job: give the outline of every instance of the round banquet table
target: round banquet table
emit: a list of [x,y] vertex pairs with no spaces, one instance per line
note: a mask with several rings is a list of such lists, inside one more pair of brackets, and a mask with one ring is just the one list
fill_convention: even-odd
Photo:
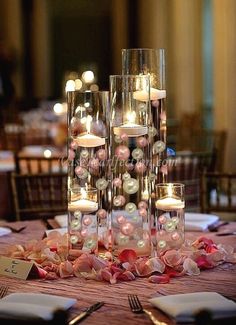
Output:
[[[207,291],[214,291],[230,298],[236,300],[236,288],[235,284],[236,276],[236,264],[225,263],[213,269],[201,271],[200,276],[185,276],[171,279],[170,283],[166,284],[157,284],[149,283],[147,278],[141,278],[128,282],[120,282],[112,285],[107,282],[101,282],[74,277],[54,280],[46,280],[40,279],[22,280],[0,276],[0,285],[9,284],[9,293],[20,292],[27,292],[44,293],[75,298],[79,301],[70,311],[69,318],[73,317],[86,307],[98,301],[104,301],[105,305],[100,309],[92,314],[83,321],[83,324],[100,325],[106,324],[119,325],[123,322],[127,325],[132,324],[151,324],[151,321],[143,314],[133,314],[130,310],[127,298],[127,294],[137,294],[142,302],[143,306],[152,311],[159,320],[164,321],[168,324],[176,324],[160,311],[151,306],[148,299],[162,295]],[[12,233],[8,235],[0,237],[0,255],[4,254],[5,249],[10,245],[15,244],[22,244],[31,239],[36,239],[40,240],[44,235],[45,227],[43,223],[39,220],[11,223],[11,225],[18,227],[26,225],[26,229],[20,233]],[[186,237],[190,239],[195,239],[200,236],[205,236],[212,239],[217,243],[221,243],[228,244],[236,248],[236,236],[230,236],[219,237],[214,233],[207,233],[187,232]],[[220,231],[227,231],[236,230],[236,222],[223,226]]]

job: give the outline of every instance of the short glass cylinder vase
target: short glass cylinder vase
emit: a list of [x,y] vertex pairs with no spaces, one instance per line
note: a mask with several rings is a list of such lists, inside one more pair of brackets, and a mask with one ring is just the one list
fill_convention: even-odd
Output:
[[98,209],[97,194],[97,190],[93,188],[84,187],[80,187],[76,184],[70,186],[68,197],[69,231],[70,240],[71,248],[85,251],[91,253],[97,253],[98,245],[98,232],[97,217],[96,213]]
[[94,253],[98,253],[98,233],[104,238],[103,244],[108,245],[108,226],[107,218],[109,205],[108,200],[108,191],[107,166],[106,162],[108,155],[108,136],[107,115],[109,111],[109,92],[95,92],[87,91],[83,92],[77,91],[70,91],[67,93],[68,113],[68,228],[71,248],[83,250],[87,252]]
[[110,156],[112,159],[110,166],[111,182],[111,226],[112,248],[113,254],[117,255],[125,249],[131,249],[135,251],[138,256],[150,256],[152,247],[150,229],[150,215],[149,211],[150,201],[150,191],[149,180],[151,153],[152,133],[150,136],[150,104],[149,100],[150,84],[149,76],[143,76],[117,75],[115,76],[110,76],[110,92],[111,114],[110,137]]
[[156,176],[155,184],[159,183],[166,182],[167,169],[166,162],[166,100],[165,77],[165,54],[164,49],[135,48],[137,49],[122,49],[122,74],[145,75],[150,75],[150,93],[151,115],[153,126],[154,139],[152,151],[153,165],[153,171]]
[[157,211],[156,218],[156,250],[158,254],[159,254],[169,249],[177,249],[181,247],[184,242],[184,210],[185,206],[184,191],[184,184],[176,183],[163,183],[156,185],[156,202],[155,202]]

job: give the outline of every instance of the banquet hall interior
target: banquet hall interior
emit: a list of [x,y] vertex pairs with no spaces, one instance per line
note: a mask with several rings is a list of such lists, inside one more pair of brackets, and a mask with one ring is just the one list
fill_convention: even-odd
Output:
[[[112,0],[93,1],[73,0],[69,1],[31,0],[1,0],[0,5],[0,47],[1,63],[0,112],[1,116],[0,159],[1,192],[0,219],[14,220],[17,212],[10,177],[11,172],[21,173],[18,156],[23,155],[57,159],[66,156],[67,134],[66,97],[66,82],[71,79],[82,79],[84,90],[109,90],[109,75],[121,74],[121,50],[127,48],[163,48],[165,52],[165,87],[167,91],[167,147],[174,150],[176,156],[169,159],[177,159],[178,163],[176,168],[170,167],[168,173],[168,181],[179,181],[185,183],[192,200],[187,208],[191,211],[210,212],[210,207],[206,206],[204,197],[200,198],[201,188],[206,179],[201,179],[202,171],[222,174],[220,199],[216,199],[216,191],[210,191],[208,186],[204,194],[223,205],[223,218],[234,220],[235,216],[236,195],[233,175],[236,169],[236,153],[234,144],[236,115],[235,110],[235,85],[236,45],[233,35],[235,27],[235,0],[201,0],[197,1],[175,0]],[[83,79],[85,71],[93,71],[94,79],[86,83]],[[231,198],[227,200],[227,183],[230,183]],[[44,172],[35,168],[29,172]]]
[[186,324],[205,325],[236,324],[236,152],[235,148],[236,134],[236,0],[0,0],[0,323],[6,325],[74,325],[80,323],[92,325],[148,324],[167,325]]

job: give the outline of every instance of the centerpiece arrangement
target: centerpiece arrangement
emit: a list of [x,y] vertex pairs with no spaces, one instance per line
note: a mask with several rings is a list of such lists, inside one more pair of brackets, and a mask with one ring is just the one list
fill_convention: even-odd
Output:
[[49,279],[63,278],[76,276],[113,283],[133,280],[138,277],[147,277],[151,283],[168,283],[171,277],[187,275],[198,275],[201,269],[213,268],[225,262],[236,263],[236,256],[233,247],[214,243],[211,239],[201,237],[191,242],[184,239],[184,215],[185,201],[183,184],[166,183],[167,167],[163,162],[166,157],[166,117],[165,102],[166,98],[165,79],[164,51],[151,49],[127,49],[122,51],[122,74],[110,76],[110,92],[71,90],[67,92],[68,116],[68,233],[63,235],[53,230],[47,237],[40,241],[32,241],[25,244],[11,246],[6,255],[10,257],[36,262],[39,277]]
[[[165,201],[165,207],[159,205],[156,195],[159,183],[164,184],[167,172],[166,167],[161,164],[166,157],[166,117],[165,104],[166,92],[164,88],[165,76],[164,50],[144,49],[124,49],[122,53],[122,75],[110,75],[110,93],[72,90],[67,92],[68,114],[68,149],[69,153],[68,184],[68,217],[70,246],[75,249],[97,254],[99,243],[116,257],[125,249],[134,250],[137,255],[146,257],[155,256],[169,248],[179,247],[182,243],[184,238],[184,198],[183,185],[180,199],[181,207]],[[175,200],[176,190],[171,193],[162,191],[163,199]]]

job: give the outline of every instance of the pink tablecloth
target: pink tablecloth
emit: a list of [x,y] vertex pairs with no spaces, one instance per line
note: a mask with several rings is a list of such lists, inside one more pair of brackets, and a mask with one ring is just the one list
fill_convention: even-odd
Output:
[[[99,300],[105,301],[105,305],[98,311],[94,313],[85,320],[83,324],[98,325],[109,324],[116,325],[120,325],[122,322],[127,325],[136,324],[150,324],[150,320],[144,314],[134,314],[130,312],[127,299],[127,294],[132,293],[139,296],[143,306],[154,312],[155,316],[169,324],[175,324],[159,311],[153,308],[148,301],[151,297],[155,297],[159,295],[205,291],[214,291],[236,300],[236,288],[235,284],[236,274],[236,266],[228,263],[219,266],[211,270],[202,271],[200,275],[192,277],[188,276],[177,278],[173,278],[169,284],[155,284],[149,283],[146,278],[128,282],[120,282],[114,285],[102,282],[98,282],[91,280],[86,280],[74,277],[72,278],[47,281],[43,280],[20,280],[3,277],[0,277],[0,284],[8,284],[10,287],[9,292],[37,292],[54,294],[78,299],[77,306],[71,312],[70,317],[82,309]],[[44,233],[44,225],[38,220],[34,221],[27,221],[15,223],[19,226],[24,224],[28,227],[21,233],[0,237],[0,252],[3,252],[5,248],[11,244],[18,243],[23,243],[27,240],[32,239],[41,239]],[[236,248],[236,243],[235,236],[218,237],[213,233],[209,233],[204,235],[211,238],[218,243],[230,244]],[[236,230],[236,222],[221,228],[223,230]],[[195,239],[203,233],[186,233],[187,238]]]

